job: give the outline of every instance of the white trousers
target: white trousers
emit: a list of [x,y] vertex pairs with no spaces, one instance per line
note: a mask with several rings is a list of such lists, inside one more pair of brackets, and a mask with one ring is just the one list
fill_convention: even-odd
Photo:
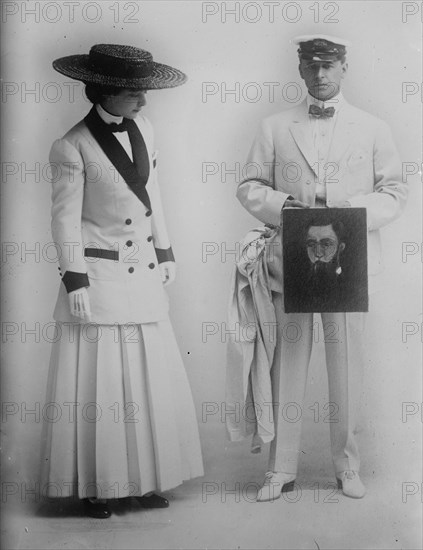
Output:
[[[277,344],[271,373],[275,427],[275,437],[271,444],[268,470],[296,474],[300,449],[302,415],[295,414],[296,410],[303,411],[303,406],[308,370],[314,337],[316,333],[313,329],[313,313],[286,314],[283,310],[282,295],[274,292],[273,296],[276,312],[277,324]],[[363,337],[365,313],[321,313],[324,336],[329,395],[329,405],[325,413],[329,417],[332,456],[336,474],[346,470],[359,470],[360,462],[355,436],[362,384],[363,362]]]

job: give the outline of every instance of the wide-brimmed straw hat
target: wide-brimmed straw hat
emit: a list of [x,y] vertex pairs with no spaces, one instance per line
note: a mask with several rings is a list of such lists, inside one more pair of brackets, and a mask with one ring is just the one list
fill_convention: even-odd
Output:
[[157,89],[177,87],[188,79],[184,73],[170,66],[153,61],[153,57],[150,52],[133,46],[109,44],[97,44],[91,48],[89,54],[82,54],[63,57],[53,61],[53,68],[60,73],[74,79],[93,84],[126,88],[146,89]]

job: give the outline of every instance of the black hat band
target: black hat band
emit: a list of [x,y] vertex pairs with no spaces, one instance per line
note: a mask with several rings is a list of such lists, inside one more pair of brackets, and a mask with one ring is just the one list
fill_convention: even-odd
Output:
[[340,59],[346,54],[346,48],[342,45],[333,43],[323,40],[318,40],[316,39],[301,43],[299,48],[297,51],[301,59],[312,59],[315,57],[328,60],[333,58]]
[[136,62],[132,60],[131,61],[109,55],[96,51],[91,50],[89,56],[90,68],[96,72],[108,76],[124,78],[144,78],[149,76],[152,74],[154,67],[153,61]]
[[314,60],[317,58],[323,61],[340,60],[345,54],[338,53],[318,52],[308,53],[301,52],[299,49],[298,52],[300,59],[309,60]]

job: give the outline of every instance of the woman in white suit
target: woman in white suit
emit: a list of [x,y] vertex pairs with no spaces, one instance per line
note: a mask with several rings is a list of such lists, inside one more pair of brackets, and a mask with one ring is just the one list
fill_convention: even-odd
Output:
[[104,519],[111,515],[108,499],[134,496],[146,508],[168,507],[168,500],[153,492],[168,490],[191,478],[203,475],[202,458],[195,412],[190,388],[168,316],[168,300],[164,286],[175,278],[175,263],[164,219],[157,179],[157,156],[154,150],[152,125],[139,112],[145,104],[145,90],[175,87],[184,83],[187,77],[177,69],[155,62],[149,52],[130,46],[100,44],[92,47],[88,55],[75,55],[57,59],[52,65],[58,72],[85,83],[87,96],[95,104],[87,116],[52,145],[50,160],[54,173],[52,180],[52,235],[58,251],[62,280],[54,313],[58,337],[53,345],[46,398],[62,415],[45,422],[43,441],[43,489],[48,496],[76,496],[83,499],[86,515]]

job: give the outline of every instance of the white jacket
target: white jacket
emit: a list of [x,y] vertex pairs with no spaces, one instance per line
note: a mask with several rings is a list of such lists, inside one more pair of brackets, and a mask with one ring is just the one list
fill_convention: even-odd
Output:
[[[166,319],[168,312],[168,301],[158,267],[158,262],[173,259],[163,213],[157,178],[156,156],[153,147],[153,129],[146,117],[139,117],[136,122],[146,145],[150,166],[146,187],[151,203],[151,210],[140,200],[128,185],[120,172],[122,165],[117,156],[111,160],[102,149],[88,128],[85,120],[80,121],[61,139],[56,140],[51,149],[50,160],[54,174],[52,181],[52,235],[58,249],[61,274],[67,279],[70,273],[73,277],[70,288],[84,286],[87,281],[93,322],[104,324],[146,323]],[[55,320],[67,322],[79,322],[70,314],[66,287],[61,283],[54,313]],[[116,138],[111,138],[122,158],[123,149]],[[94,257],[97,250],[106,251],[97,254],[109,254],[109,257]],[[87,258],[87,248],[92,250]],[[126,155],[126,163],[132,160]]]
[[[385,122],[345,102],[339,111],[327,162],[331,163],[328,172],[331,178],[326,181],[327,206],[331,207],[340,202],[348,200],[352,207],[365,207],[367,212],[368,234],[368,273],[373,276],[382,270],[382,259],[379,229],[399,216],[405,205],[407,194],[407,186],[402,177],[402,166],[388,127]],[[299,106],[272,116],[264,120],[254,142],[247,160],[247,178],[238,186],[237,197],[248,211],[262,222],[278,226],[281,222],[281,210],[289,195],[312,206],[315,202],[318,163],[312,146],[307,105],[305,100]]]

